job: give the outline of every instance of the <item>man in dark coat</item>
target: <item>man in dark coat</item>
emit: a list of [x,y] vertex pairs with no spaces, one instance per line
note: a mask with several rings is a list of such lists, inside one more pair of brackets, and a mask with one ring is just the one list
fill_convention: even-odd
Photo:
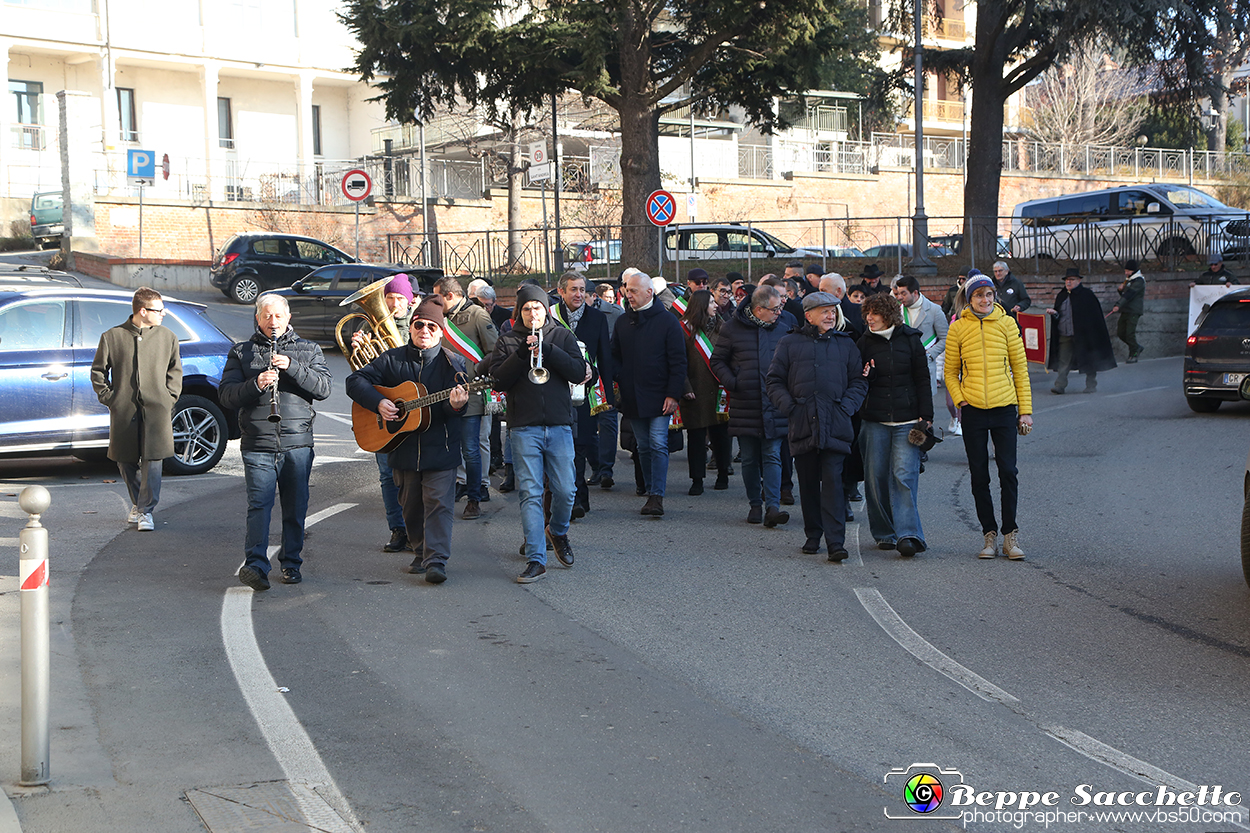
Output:
[[[356,403],[390,421],[399,418],[398,399],[388,399],[377,387],[395,388],[404,382],[420,382],[429,394],[450,390],[447,400],[428,406],[429,421],[418,431],[411,432],[386,456],[399,492],[407,537],[416,555],[407,571],[424,576],[426,583],[441,584],[446,578],[446,565],[450,554],[456,471],[462,460],[463,425],[470,394],[457,381],[466,377],[466,363],[462,356],[441,345],[445,321],[443,297],[429,294],[418,305],[409,324],[409,343],[387,351],[346,378],[346,392]],[[466,439],[476,443],[476,435]]]
[[686,359],[685,339],[677,317],[669,313],[655,295],[651,277],[634,269],[624,278],[623,291],[630,309],[616,322],[610,347],[618,373],[621,414],[631,420],[648,496],[640,514],[651,516],[662,516],[669,460],[668,435],[671,417],[685,391]]
[[1068,374],[1074,369],[1085,373],[1085,393],[1095,393],[1098,371],[1115,369],[1116,363],[1101,306],[1093,291],[1083,286],[1079,269],[1069,267],[1063,279],[1064,288],[1057,295],[1054,306],[1046,310],[1052,317],[1054,324],[1052,332],[1056,340],[1047,365],[1058,374],[1051,393],[1063,394],[1067,386]]
[[882,292],[886,292],[891,291],[887,283],[882,283],[881,278],[884,274],[875,262],[865,267],[859,276],[862,280],[859,286],[866,296]]
[[[487,362],[497,390],[505,391],[514,470],[520,494],[521,519],[525,538],[526,567],[515,581],[529,584],[546,576],[546,552],[549,541],[562,565],[570,568],[575,562],[568,535],[575,492],[573,430],[575,416],[570,397],[570,383],[593,382],[594,371],[581,356],[572,332],[549,319],[546,292],[539,286],[523,285],[518,288],[513,328],[501,336]],[[549,524],[544,524],[544,476],[551,495]],[[547,381],[535,381],[533,370],[537,362],[547,374]]]
[[132,315],[123,323],[104,332],[101,336],[90,372],[92,384],[98,399],[110,411],[110,425],[108,458],[116,462],[132,503],[126,523],[137,525],[138,531],[154,531],[153,511],[160,495],[162,460],[175,454],[171,413],[181,392],[182,372],[177,335],[161,325],[165,312],[162,296],[150,287],[140,287],[132,297]]
[[845,546],[845,502],[841,465],[850,451],[854,435],[851,418],[862,406],[867,390],[860,353],[851,337],[836,327],[840,311],[836,297],[820,292],[809,294],[804,300],[806,324],[780,340],[767,375],[767,394],[777,409],[788,417],[790,447],[794,453],[806,534],[809,542],[824,535],[829,561],[840,562],[849,556]]
[[786,312],[780,295],[773,286],[761,286],[738,308],[733,319],[723,324],[716,339],[710,363],[713,371],[729,394],[729,434],[738,437],[742,463],[743,480],[749,504],[748,523],[764,523],[770,527],[787,522],[790,515],[780,509],[782,472],[781,451],[787,428],[786,415],[777,409],[765,393],[765,376],[777,345],[785,334],[798,323]]
[[[586,279],[578,273],[570,272],[561,277],[558,286],[560,301],[550,309],[556,323],[572,331],[577,341],[585,346],[585,356],[596,368],[602,381],[605,394],[612,389],[612,360],[610,354],[610,335],[607,316],[587,302]],[[589,511],[587,483],[584,470],[589,462],[592,475],[599,471],[598,415],[608,403],[595,401],[596,414],[592,415],[592,402],[598,395],[590,386],[586,386],[584,401],[575,407],[577,417],[574,435],[574,459],[576,491],[572,517],[581,518]]]
[[[268,548],[270,517],[276,492],[280,494],[283,529],[282,545],[279,554],[283,584],[300,583],[305,524],[309,496],[308,485],[314,456],[313,445],[314,400],[324,400],[330,395],[331,377],[319,344],[301,339],[289,325],[291,315],[286,299],[279,295],[264,294],[256,300],[256,333],[247,341],[235,344],[228,355],[218,393],[223,407],[237,409],[242,434],[241,445],[248,505],[245,539],[246,562],[237,575],[242,583],[258,591],[269,590],[268,574],[270,563]],[[276,421],[271,420],[273,397],[277,397]]]
[[996,301],[1014,320],[1020,311],[1028,309],[1031,305],[1031,300],[1022,281],[1011,273],[1006,261],[998,261],[993,264],[993,277],[995,284]]
[[1136,363],[1144,349],[1136,339],[1137,324],[1144,313],[1145,279],[1136,260],[1129,259],[1123,265],[1125,280],[1119,287],[1120,295],[1110,314],[1121,313],[1117,325],[1117,337],[1125,344],[1129,351],[1126,363]]

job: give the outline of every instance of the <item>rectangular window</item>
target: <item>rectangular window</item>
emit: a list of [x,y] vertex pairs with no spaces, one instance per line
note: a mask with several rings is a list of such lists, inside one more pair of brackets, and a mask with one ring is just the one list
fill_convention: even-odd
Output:
[[311,112],[313,152],[315,156],[323,155],[322,147],[321,124],[321,109],[320,105],[311,105]]
[[45,146],[41,101],[44,85],[40,82],[16,80],[9,79],[9,91],[14,96],[15,106],[15,122],[12,126],[12,146],[16,148],[35,150],[43,150]]
[[137,125],[134,88],[117,88],[120,132],[121,141],[135,143],[139,141]]
[[217,101],[218,111],[218,121],[219,143],[220,147],[234,149],[234,143],[231,113],[231,100],[227,97],[218,97]]

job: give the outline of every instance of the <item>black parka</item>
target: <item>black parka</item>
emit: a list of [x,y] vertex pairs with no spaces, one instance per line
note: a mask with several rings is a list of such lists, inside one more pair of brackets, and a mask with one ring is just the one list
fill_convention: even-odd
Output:
[[290,367],[281,371],[278,380],[280,422],[268,422],[272,394],[258,387],[257,379],[270,365],[271,350],[269,337],[258,331],[247,341],[234,345],[229,354],[223,371],[219,394],[221,405],[237,410],[242,434],[241,447],[243,451],[277,452],[313,445],[314,400],[325,400],[331,392],[331,376],[319,345],[300,337],[289,327],[277,341],[277,353],[291,358]]
[[788,439],[791,453],[796,456],[823,450],[849,455],[854,435],[852,417],[861,407],[867,388],[859,351],[849,334],[835,330],[820,334],[815,326],[807,324],[781,339],[767,374],[767,394],[776,408],[788,417]]
[[888,340],[870,331],[859,339],[858,345],[863,363],[873,362],[868,374],[868,391],[859,416],[864,420],[880,423],[899,423],[923,419],[929,422],[933,419],[932,385],[925,350],[919,329],[897,324]]
[[778,439],[787,435],[787,419],[785,413],[777,409],[765,393],[765,378],[778,344],[797,323],[793,316],[783,310],[773,327],[759,327],[747,317],[748,300],[739,305],[732,319],[722,325],[714,343],[711,365],[713,371],[729,394],[729,431],[731,435]]

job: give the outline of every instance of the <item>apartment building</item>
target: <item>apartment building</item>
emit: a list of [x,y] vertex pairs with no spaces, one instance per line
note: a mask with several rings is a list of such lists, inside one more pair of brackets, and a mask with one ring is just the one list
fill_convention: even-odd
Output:
[[318,202],[338,189],[338,179],[326,174],[369,152],[371,131],[384,122],[382,106],[365,101],[372,93],[347,69],[353,61],[351,36],[336,18],[336,0],[165,0],[1,0],[0,5],[0,54],[9,100],[0,110],[0,192],[13,205],[28,201],[30,193],[62,187],[57,92],[64,90],[84,93],[89,101],[69,127],[75,140],[87,139],[92,155],[90,178],[95,195],[134,193],[125,176],[126,150],[139,147],[170,158],[170,173],[148,189],[151,199]]

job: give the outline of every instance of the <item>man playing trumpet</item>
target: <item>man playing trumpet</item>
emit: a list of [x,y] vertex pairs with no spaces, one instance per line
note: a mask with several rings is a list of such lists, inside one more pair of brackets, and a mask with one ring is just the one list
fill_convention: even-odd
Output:
[[[574,333],[548,319],[548,294],[540,287],[525,284],[518,289],[513,330],[500,336],[492,354],[486,359],[497,390],[507,393],[507,421],[511,436],[513,463],[519,490],[527,566],[516,581],[530,584],[546,575],[546,544],[549,540],[560,562],[568,568],[575,561],[568,537],[574,494],[574,453],[572,427],[575,416],[568,384],[591,382],[594,370],[582,358]],[[551,493],[550,526],[544,526],[543,494],[544,475]]]
[[385,397],[376,387],[395,387],[406,381],[420,382],[430,394],[451,390],[448,399],[428,406],[429,422],[419,431],[412,431],[387,456],[398,493],[408,537],[416,556],[407,571],[422,576],[432,585],[446,581],[446,564],[450,555],[456,468],[461,464],[463,415],[470,395],[460,381],[466,377],[465,360],[441,345],[445,312],[440,295],[426,296],[416,308],[409,326],[409,343],[387,351],[346,378],[346,392],[356,402],[391,422],[401,416],[395,401]]

